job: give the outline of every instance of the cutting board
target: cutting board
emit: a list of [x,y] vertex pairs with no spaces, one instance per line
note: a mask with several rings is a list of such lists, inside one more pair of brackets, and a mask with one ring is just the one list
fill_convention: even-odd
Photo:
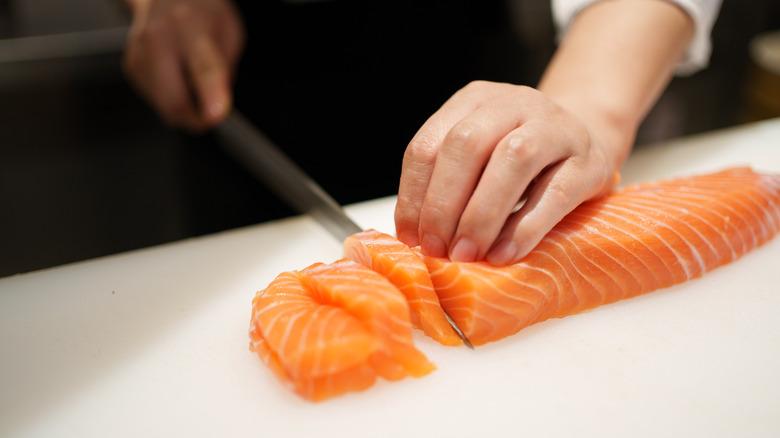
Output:
[[[302,400],[282,386],[248,349],[248,328],[251,298],[280,272],[340,257],[340,245],[307,217],[298,217],[8,278],[0,279],[0,437],[107,436],[430,437],[518,436],[579,437],[632,436],[780,436],[780,414],[780,237],[733,263],[687,283],[569,317],[545,321],[504,340],[470,350],[440,346],[417,331],[414,342],[439,368],[428,376],[391,383],[382,381],[366,391],[315,404]],[[638,148],[622,171],[624,183],[721,169],[744,164],[780,173],[780,119],[719,132]],[[347,211],[362,225],[393,233],[393,197],[350,206]]]

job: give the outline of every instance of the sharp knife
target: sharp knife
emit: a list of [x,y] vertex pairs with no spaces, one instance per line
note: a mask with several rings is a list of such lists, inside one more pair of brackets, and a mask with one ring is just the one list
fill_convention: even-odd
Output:
[[[244,166],[297,212],[310,215],[341,243],[349,236],[363,230],[349,218],[339,204],[290,158],[256,127],[237,109],[233,109],[224,121],[216,128],[215,133],[221,146],[240,163]],[[450,316],[445,312],[448,321],[467,347],[473,349],[472,345]]]
[[270,189],[298,213],[310,215],[341,243],[349,236],[363,230],[349,218],[338,203],[331,197],[290,158],[238,111],[234,109],[218,127],[215,132],[222,147],[266,185]]

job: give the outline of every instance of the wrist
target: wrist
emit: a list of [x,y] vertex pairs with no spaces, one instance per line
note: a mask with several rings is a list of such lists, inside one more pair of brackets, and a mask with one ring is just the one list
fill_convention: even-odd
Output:
[[594,99],[593,95],[587,93],[583,95],[575,92],[556,90],[540,86],[539,90],[569,114],[580,122],[587,132],[590,138],[591,145],[601,151],[614,170],[618,169],[626,159],[632,149],[641,117],[628,111],[619,111],[609,104],[609,99],[602,100]]
[[639,125],[671,78],[676,64],[682,58],[693,31],[693,26],[689,16],[679,8],[666,2],[646,2],[615,1],[594,3],[578,14],[540,81],[538,89],[585,124],[591,135],[617,165],[621,164],[631,150]]

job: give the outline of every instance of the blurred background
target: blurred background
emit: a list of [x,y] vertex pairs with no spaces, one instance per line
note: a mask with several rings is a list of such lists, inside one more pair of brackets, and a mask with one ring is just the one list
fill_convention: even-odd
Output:
[[[209,137],[194,137],[166,128],[128,86],[121,72],[121,55],[130,19],[120,0],[0,0],[0,277],[197,236],[274,219],[292,213],[257,194],[263,190],[233,162],[202,153],[215,147]],[[675,78],[640,130],[638,148],[665,139],[731,126],[774,115],[758,108],[747,92],[756,79],[748,48],[753,36],[780,28],[780,3],[775,0],[725,0],[713,34],[713,53],[709,68],[692,76]],[[513,0],[489,4],[487,24],[476,29],[472,60],[479,68],[453,73],[452,81],[441,81],[448,94],[456,90],[451,86],[469,78],[508,81],[534,85],[555,46],[548,0]],[[398,138],[407,139],[435,107],[427,103],[412,118],[413,124],[399,128]],[[390,194],[385,187],[351,196],[336,196],[341,203]]]

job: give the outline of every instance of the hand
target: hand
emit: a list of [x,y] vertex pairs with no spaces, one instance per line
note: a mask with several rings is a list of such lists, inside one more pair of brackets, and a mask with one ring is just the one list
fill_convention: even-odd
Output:
[[133,20],[124,59],[124,71],[141,95],[151,104],[166,123],[195,132],[203,131],[219,123],[229,112],[232,99],[231,87],[234,70],[242,52],[245,38],[243,26],[238,12],[229,0],[127,0],[133,11]]
[[[595,2],[578,13],[541,79],[538,90],[506,84],[474,82],[456,93],[425,123],[413,139],[405,152],[395,216],[398,238],[411,246],[420,244],[424,253],[465,261],[486,259],[497,266],[513,263],[531,251],[550,229],[581,202],[605,192],[614,184],[614,173],[629,153],[639,124],[669,81],[678,62],[683,58],[694,32],[693,20],[683,9],[668,1],[626,2]],[[514,209],[520,200],[526,200],[515,213]]]
[[[606,192],[612,187],[619,158],[582,121],[535,89],[507,84],[484,82],[473,82],[453,95],[422,127],[409,144],[404,157],[395,218],[398,238],[411,246],[420,244],[424,253],[434,256],[448,256],[454,260],[465,261],[486,260],[497,265],[505,265],[517,261],[533,249],[556,223],[583,201]],[[521,208],[514,212],[520,199],[526,199]]]

